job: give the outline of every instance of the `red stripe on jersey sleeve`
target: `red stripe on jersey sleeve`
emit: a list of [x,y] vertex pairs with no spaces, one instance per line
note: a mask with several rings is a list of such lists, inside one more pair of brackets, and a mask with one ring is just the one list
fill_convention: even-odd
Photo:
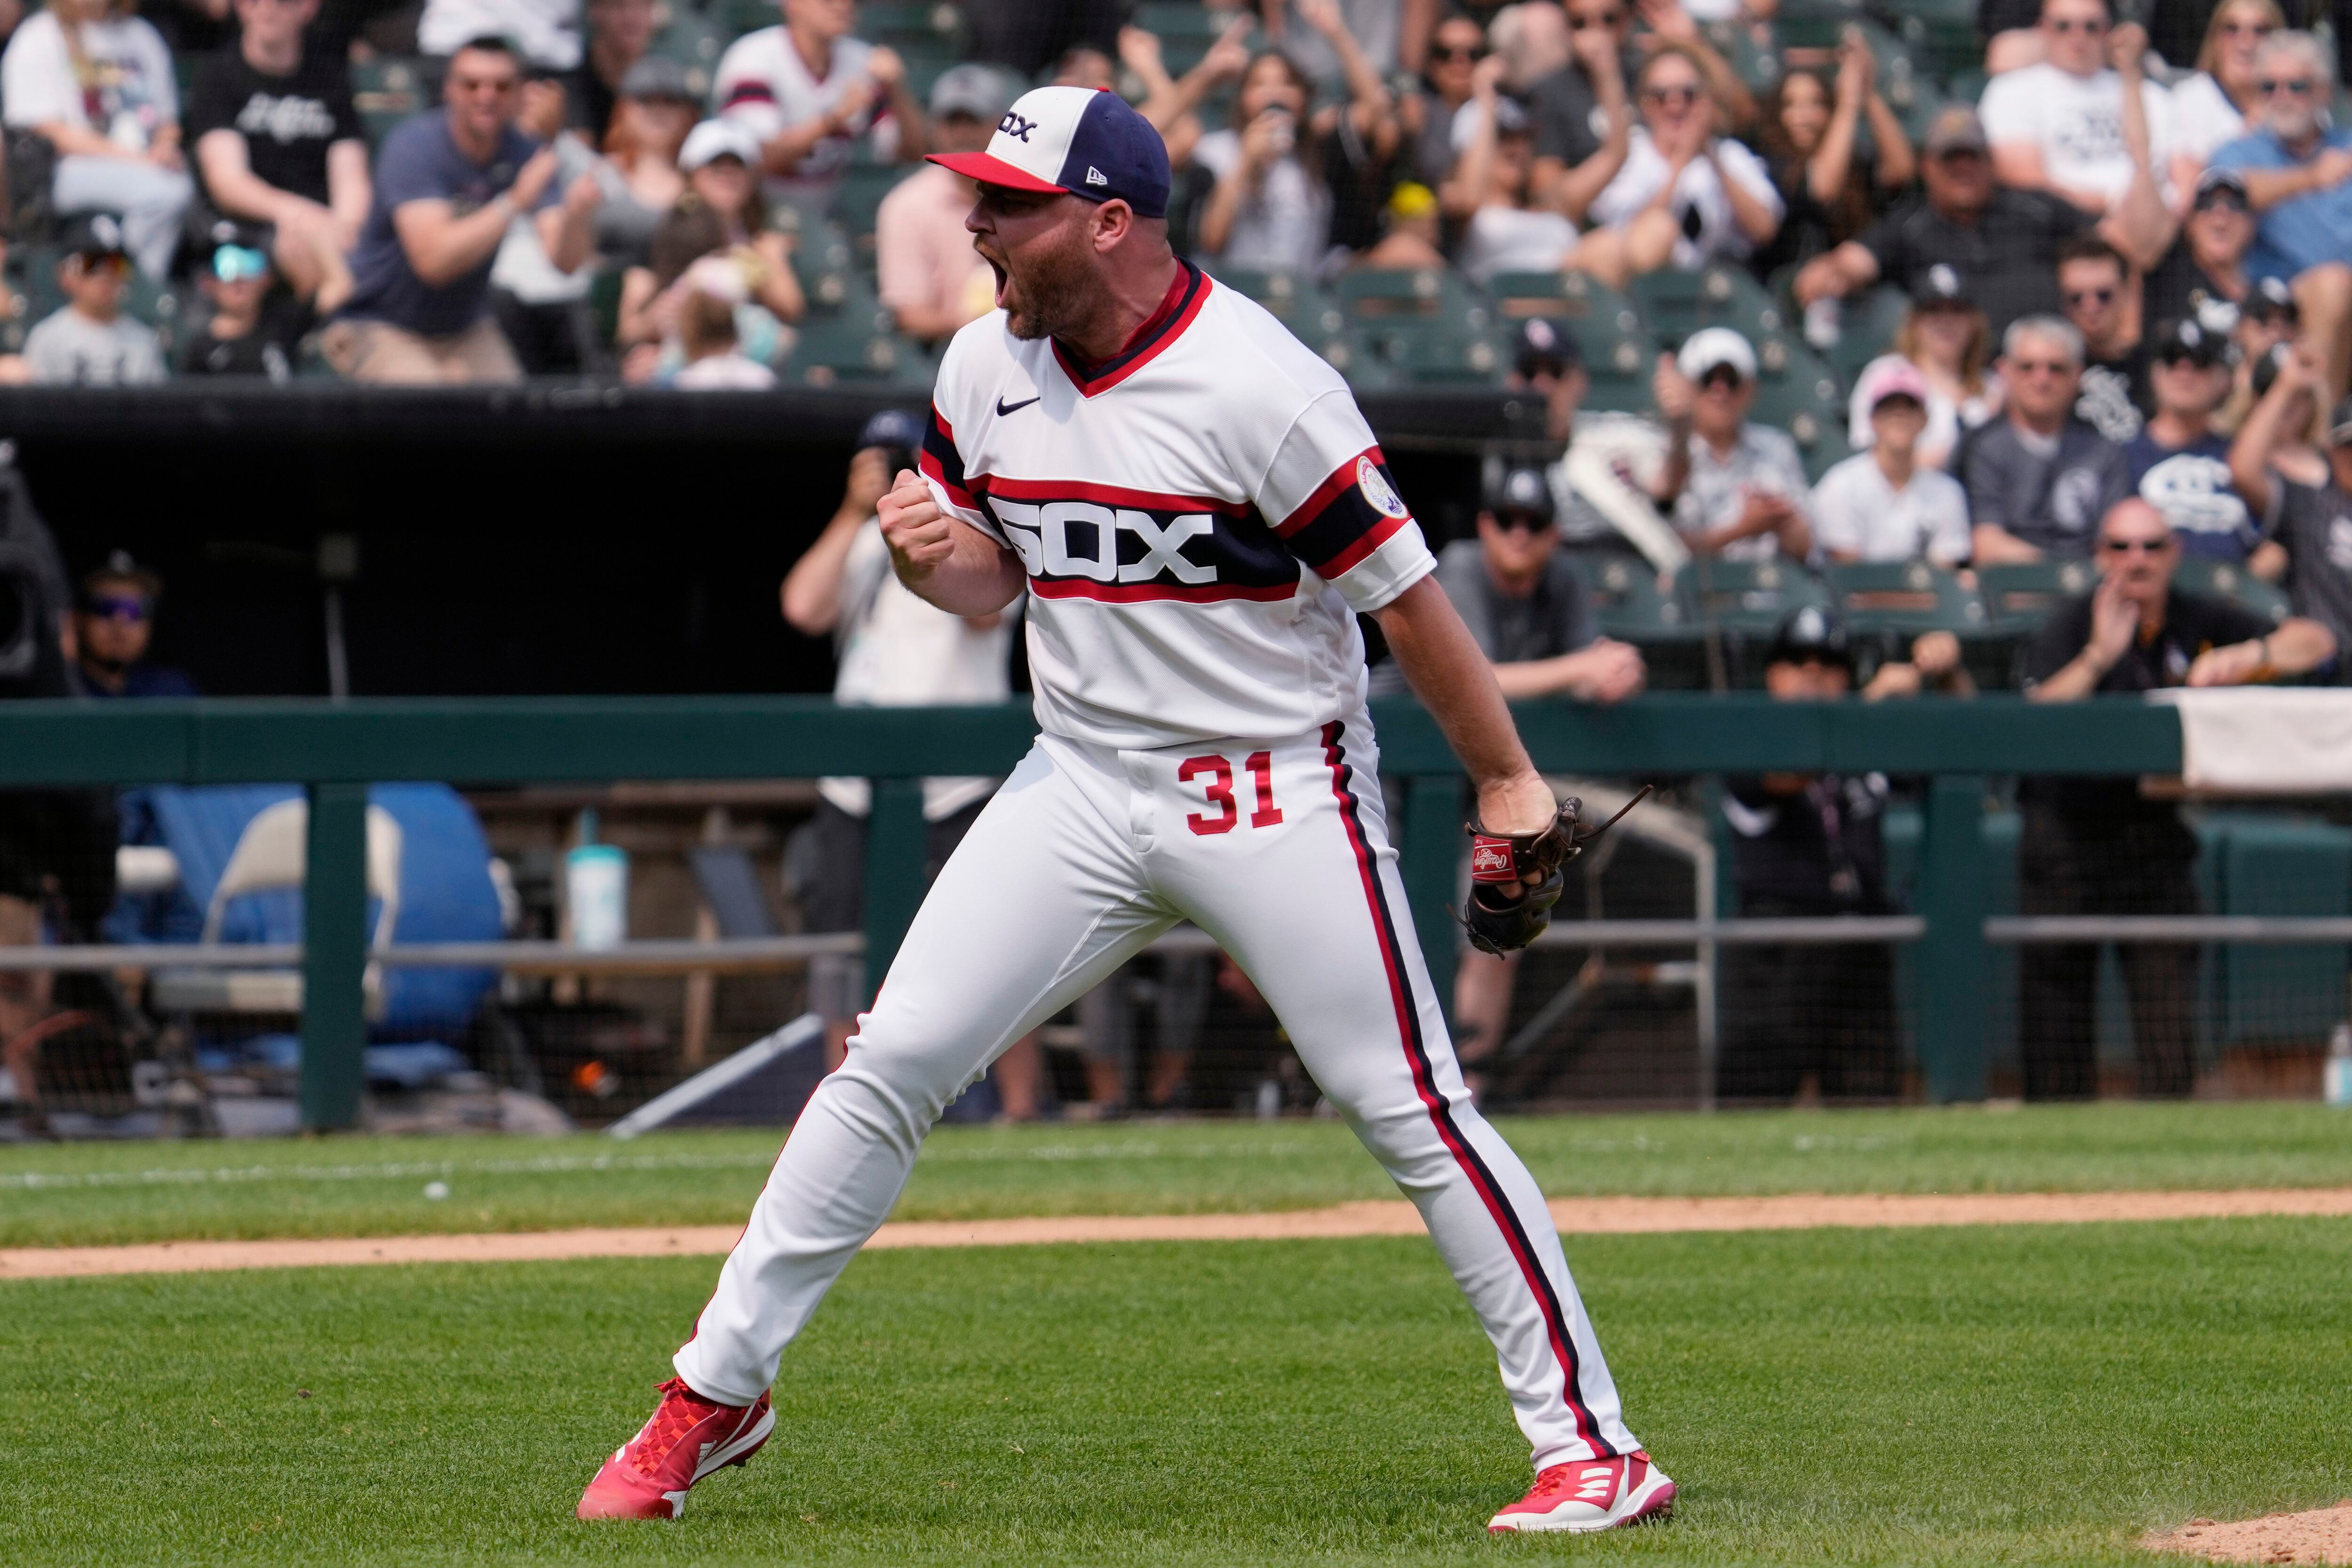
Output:
[[1382,515],[1380,523],[1328,560],[1315,568],[1326,579],[1339,576],[1360,563],[1413,520],[1410,518],[1391,518]]
[[1276,535],[1286,539],[1322,513],[1340,493],[1357,485],[1356,468],[1360,459],[1370,458],[1376,467],[1385,467],[1385,458],[1378,446],[1374,445],[1346,459],[1297,507],[1274,528]]

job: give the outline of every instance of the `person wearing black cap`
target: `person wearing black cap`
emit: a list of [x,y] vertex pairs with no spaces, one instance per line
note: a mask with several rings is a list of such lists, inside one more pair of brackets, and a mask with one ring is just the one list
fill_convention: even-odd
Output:
[[1509,380],[1511,387],[1538,393],[1545,402],[1545,437],[1561,443],[1570,439],[1574,420],[1590,384],[1579,342],[1565,324],[1538,315],[1525,320],[1519,328]]
[[163,584],[157,574],[137,563],[127,551],[111,551],[103,564],[83,576],[74,605],[76,677],[84,694],[97,698],[169,698],[198,695],[196,684],[184,670],[146,661]]
[[[1571,562],[1559,553],[1551,483],[1543,469],[1529,464],[1501,465],[1484,498],[1475,538],[1450,542],[1440,553],[1436,577],[1494,669],[1505,696],[1517,699],[1562,695],[1607,705],[1639,693],[1645,680],[1645,668],[1638,649],[1601,635],[1588,594]],[[1465,952],[1456,978],[1455,1016],[1463,1060],[1473,1068],[1494,1049],[1508,1019],[1518,954],[1495,956]]]
[[649,50],[662,21],[657,0],[588,0],[584,12],[586,37],[579,65],[562,78],[569,121],[593,145],[603,148],[631,69],[649,56]]
[[293,291],[331,315],[349,294],[352,279],[344,257],[355,243],[372,199],[368,149],[354,105],[345,60],[304,48],[304,28],[317,16],[320,0],[236,0],[238,39],[201,62],[190,96],[188,129],[205,198],[220,216],[271,226],[268,242],[278,271]]
[[[2203,319],[2208,307],[2235,306],[2247,299],[2251,285],[2242,265],[2257,231],[2241,173],[2230,168],[2207,168],[2198,181],[2189,213],[2182,223],[2180,236],[2158,266],[2147,272],[2142,285],[2142,309],[2148,321]],[[2206,325],[2225,331],[2233,317],[2216,314]]]
[[[1810,1075],[1823,1098],[1893,1099],[1901,1089],[1889,948],[1874,943],[1843,943],[1801,948],[1740,945],[1722,950],[1719,1016],[1722,1021],[1716,1089],[1723,1100],[1785,1100],[1797,1094]],[[1884,775],[1770,774],[1727,778],[1722,807],[1732,837],[1732,878],[1745,919],[1889,914],[1883,827],[1888,788]],[[1777,701],[1839,701],[1853,689],[1853,656],[1846,629],[1833,613],[1808,605],[1784,619],[1766,657],[1766,688]]]
[[2302,433],[2294,428],[2298,411],[2308,407],[2322,389],[2321,371],[2307,358],[2290,349],[2279,353],[2277,377],[2240,431],[2228,458],[2241,491],[2263,521],[2265,540],[2250,563],[2251,570],[2286,587],[2295,614],[2318,621],[2334,632],[2339,648],[2352,649],[2352,401],[2347,401],[2326,424],[2325,462],[2312,462],[2313,453],[2284,450]]
[[[956,616],[917,597],[894,575],[876,511],[896,472],[913,466],[924,435],[918,416],[892,408],[872,416],[860,433],[840,505],[824,531],[792,567],[781,588],[784,619],[805,637],[831,636],[837,657],[835,701],[858,706],[926,706],[1009,701],[1013,615]],[[871,791],[865,778],[820,780],[820,803],[811,828],[812,866],[802,880],[807,930],[858,931],[863,924],[864,851]],[[923,781],[928,866],[935,872],[968,830],[997,784],[990,778],[933,778]],[[827,1018],[827,1067],[839,1064],[862,994],[857,960],[813,963],[810,1003]],[[1034,1046],[1000,1083],[1010,1114],[1024,1119],[1035,1112],[1036,1060]]]
[[2211,417],[2232,386],[2230,341],[2191,320],[2164,322],[2154,338],[2150,377],[2157,408],[2140,434],[2126,446],[2125,454],[2133,491],[2163,511],[2187,557],[2242,562],[2259,541],[2258,528],[2232,479],[2229,464],[2230,442],[2211,429]]
[[56,266],[56,277],[68,302],[32,328],[26,340],[23,357],[31,381],[41,384],[133,385],[163,382],[166,373],[156,332],[144,323],[122,312],[131,268],[120,223],[110,215],[98,214],[75,220],[68,228],[63,255]]

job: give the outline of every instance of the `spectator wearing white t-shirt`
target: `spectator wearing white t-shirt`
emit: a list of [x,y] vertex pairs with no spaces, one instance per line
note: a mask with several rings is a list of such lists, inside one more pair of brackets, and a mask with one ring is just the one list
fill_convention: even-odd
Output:
[[1570,264],[1619,288],[1632,277],[1670,266],[1694,270],[1718,258],[1742,261],[1776,235],[1784,207],[1766,164],[1744,145],[1718,135],[1720,113],[1698,59],[1687,48],[1670,43],[1658,46],[1637,76],[1636,103],[1641,121],[1632,134],[1624,165],[1587,209],[1591,230],[1579,245]]
[[426,0],[417,26],[417,48],[427,56],[452,57],[474,37],[497,37],[507,38],[528,64],[541,72],[572,72],[583,58],[580,29],[581,0]]
[[2112,26],[2105,0],[2043,0],[2039,28],[2046,49],[2043,62],[1998,75],[1987,87],[1979,106],[1999,181],[2012,188],[2047,191],[2092,214],[2105,215],[2120,208],[2137,178],[2154,179],[2170,154],[2172,117],[2168,94],[2141,73],[2147,45],[2145,30],[2136,25]]
[[1927,426],[1928,383],[1915,367],[1900,360],[1885,360],[1860,381],[1856,398],[1867,397],[1874,440],[1870,449],[1841,461],[1825,473],[1812,493],[1814,536],[1818,547],[1831,562],[1896,562],[1923,559],[1948,568],[1966,563],[1971,552],[1966,492],[1948,473],[1917,463],[1917,446]]
[[2253,56],[2263,39],[2286,25],[2275,0],[2226,0],[2214,8],[2195,63],[2195,74],[2176,81],[2170,89],[2173,142],[2171,178],[2177,191],[2194,191],[2198,174],[2218,148],[2247,133],[2252,120],[2258,117],[2263,103]]
[[1561,212],[1534,203],[1530,187],[1533,142],[1528,112],[1515,100],[1499,92],[1496,57],[1481,63],[1475,96],[1454,129],[1461,157],[1439,194],[1441,207],[1450,216],[1468,219],[1455,259],[1463,273],[1483,289],[1500,272],[1556,272],[1576,242],[1576,227]]
[[134,15],[129,0],[55,0],[17,26],[0,57],[0,97],[7,127],[37,131],[58,153],[50,199],[59,213],[109,212],[121,215],[125,244],[142,272],[159,280],[166,276],[194,186],[185,167],[176,83],[169,50],[156,28]]
[[747,129],[758,139],[772,193],[781,196],[828,196],[861,140],[870,139],[875,154],[885,161],[914,159],[926,150],[923,116],[908,83],[904,63],[895,51],[848,36],[856,17],[851,0],[781,0],[784,23],[740,37],[721,57],[711,91],[719,115]]

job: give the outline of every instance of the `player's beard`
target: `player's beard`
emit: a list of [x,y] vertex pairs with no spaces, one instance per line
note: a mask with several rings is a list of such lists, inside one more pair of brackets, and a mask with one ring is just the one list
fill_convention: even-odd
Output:
[[1082,324],[1093,299],[1093,275],[1082,225],[1067,225],[1050,247],[1026,256],[1017,278],[1005,268],[1018,298],[1007,300],[1007,328],[1018,340],[1034,341],[1052,335],[1066,335]]

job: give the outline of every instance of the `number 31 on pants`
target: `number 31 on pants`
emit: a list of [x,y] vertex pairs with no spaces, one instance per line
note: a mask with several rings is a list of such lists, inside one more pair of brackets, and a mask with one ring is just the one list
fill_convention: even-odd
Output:
[[[1212,836],[1232,831],[1241,819],[1234,794],[1235,774],[1232,763],[1223,755],[1210,754],[1186,759],[1176,775],[1181,784],[1205,776],[1205,800],[1215,815],[1193,813],[1185,817],[1188,826],[1196,836]],[[1281,824],[1284,816],[1274,801],[1271,752],[1260,751],[1248,755],[1244,765],[1254,780],[1256,805],[1248,821],[1254,829]]]

